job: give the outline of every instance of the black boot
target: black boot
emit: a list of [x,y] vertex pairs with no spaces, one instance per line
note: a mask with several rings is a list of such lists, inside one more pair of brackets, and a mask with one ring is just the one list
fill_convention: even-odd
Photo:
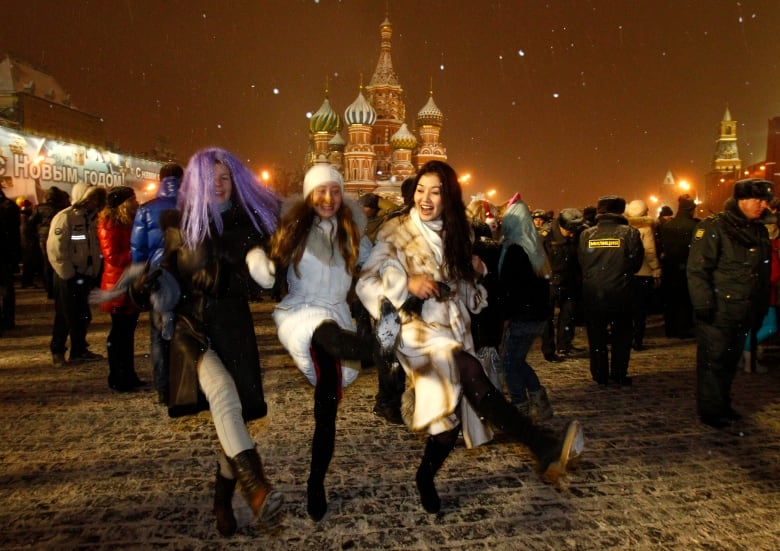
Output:
[[478,404],[472,403],[479,414],[485,417],[490,423],[528,447],[536,459],[539,472],[545,482],[556,484],[566,473],[567,467],[581,455],[584,445],[584,438],[580,424],[576,421],[571,421],[562,440],[547,429],[536,425],[526,416],[522,414],[505,399],[497,390],[493,390],[482,397]]
[[454,447],[459,433],[459,427],[450,431],[429,437],[427,441],[423,458],[416,474],[416,485],[420,495],[422,505],[427,512],[434,514],[439,512],[441,507],[441,501],[436,489],[434,481],[435,476]]
[[234,515],[232,507],[232,499],[236,485],[236,479],[230,479],[221,475],[219,466],[218,464],[216,475],[214,501],[213,511],[216,517],[216,521],[217,529],[221,535],[228,537],[233,535],[236,531],[237,527],[237,522]]
[[252,448],[241,452],[229,460],[232,469],[241,486],[242,494],[252,510],[256,520],[269,524],[280,511],[283,503],[283,495],[278,491],[273,490],[270,483],[265,477],[260,457],[256,449]]
[[[341,382],[340,370],[337,369],[337,360],[318,339],[312,339],[313,358],[319,367],[319,377],[315,387],[314,404],[315,429],[312,441],[312,452],[309,478],[307,482],[307,512],[314,521],[320,521],[327,512],[327,502],[324,481],[333,454],[335,441],[336,417],[338,406],[338,389]],[[315,332],[320,332],[322,325]]]

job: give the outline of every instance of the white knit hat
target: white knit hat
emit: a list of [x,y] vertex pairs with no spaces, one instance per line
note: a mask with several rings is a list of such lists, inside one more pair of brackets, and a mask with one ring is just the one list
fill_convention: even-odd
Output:
[[340,187],[342,192],[344,187],[342,175],[331,164],[315,164],[306,173],[303,184],[303,195],[305,199],[316,187],[331,182],[336,182]]

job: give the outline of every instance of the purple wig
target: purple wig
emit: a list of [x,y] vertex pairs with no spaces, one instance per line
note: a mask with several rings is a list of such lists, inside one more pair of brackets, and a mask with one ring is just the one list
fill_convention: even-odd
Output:
[[184,243],[192,249],[210,235],[209,222],[213,221],[219,235],[223,230],[222,220],[214,189],[215,164],[219,162],[229,169],[232,181],[231,201],[239,206],[246,212],[256,229],[262,234],[268,236],[274,232],[278,224],[280,209],[280,201],[272,191],[260,184],[251,171],[234,155],[228,151],[220,148],[208,148],[196,152],[191,158],[186,168],[178,194],[177,205],[182,214],[181,230]]

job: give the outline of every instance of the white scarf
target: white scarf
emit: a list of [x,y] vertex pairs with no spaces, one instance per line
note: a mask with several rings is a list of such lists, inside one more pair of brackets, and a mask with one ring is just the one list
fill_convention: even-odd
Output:
[[415,225],[420,231],[423,237],[433,253],[437,263],[441,268],[443,261],[443,244],[441,234],[443,223],[441,219],[430,221],[421,221],[416,207],[412,207],[410,214],[410,218]]
[[314,222],[307,238],[306,249],[323,263],[328,266],[337,266],[340,255],[336,255],[336,249],[334,245],[336,234],[336,223],[335,218],[323,219],[316,218]]

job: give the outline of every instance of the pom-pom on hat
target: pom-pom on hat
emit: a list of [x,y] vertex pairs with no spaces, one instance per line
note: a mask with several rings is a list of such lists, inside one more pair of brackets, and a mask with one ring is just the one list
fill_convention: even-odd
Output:
[[773,198],[774,192],[774,184],[770,181],[755,178],[737,181],[734,185],[733,197],[737,200],[754,198],[759,199],[764,199],[769,201]]
[[108,206],[111,208],[116,208],[129,198],[135,196],[135,191],[129,186],[112,187],[108,192],[106,201]]
[[343,192],[343,179],[340,173],[330,164],[315,164],[306,173],[303,184],[303,195],[305,199],[316,187],[330,182],[334,182],[338,184]]
[[614,214],[621,214],[625,211],[626,201],[621,197],[613,195],[599,197],[597,204],[597,214],[605,214],[609,213]]

